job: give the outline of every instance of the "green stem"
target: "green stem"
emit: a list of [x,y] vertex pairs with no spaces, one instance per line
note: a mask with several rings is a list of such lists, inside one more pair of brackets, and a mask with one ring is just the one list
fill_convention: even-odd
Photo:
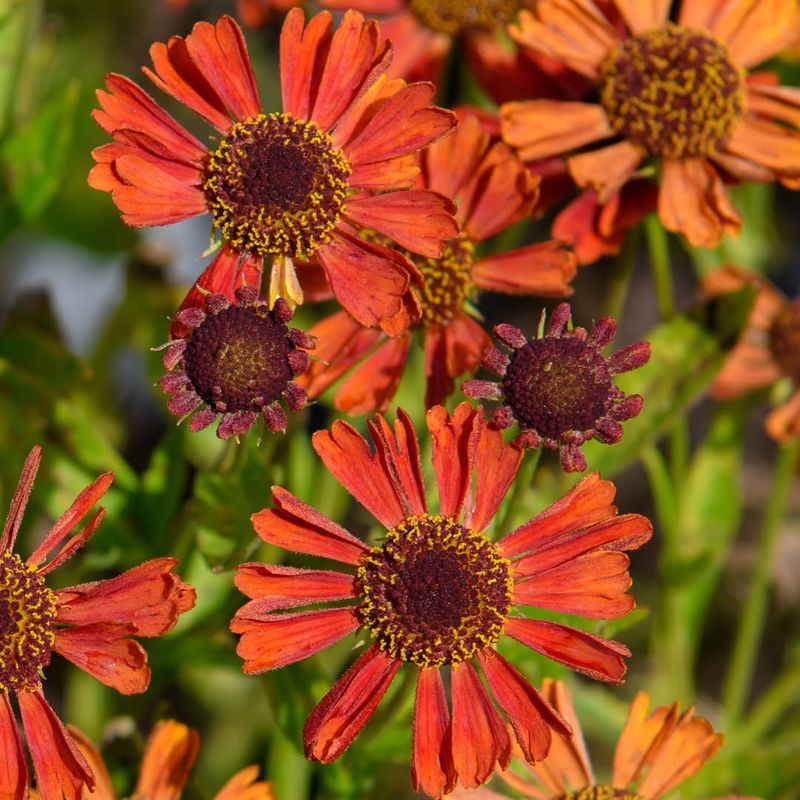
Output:
[[312,765],[278,728],[274,728],[272,733],[265,774],[269,781],[273,784],[275,796],[284,800],[304,800],[308,798],[312,775]]
[[629,288],[641,242],[641,226],[637,226],[629,232],[619,255],[614,261],[609,280],[605,306],[605,315],[614,319],[618,319],[622,312]]
[[677,513],[674,490],[669,470],[662,455],[654,444],[642,450],[641,460],[647,474],[650,487],[652,493],[658,522],[664,536],[670,541],[674,539],[674,533],[677,528]]
[[675,311],[674,297],[672,283],[671,264],[668,235],[656,214],[651,214],[645,219],[644,224],[654,286],[658,306],[659,314],[662,319],[669,319],[674,315]]
[[497,530],[504,534],[510,530],[515,516],[524,498],[527,491],[530,487],[544,447],[540,446],[534,450],[526,452],[514,482],[509,499]]
[[734,643],[732,656],[723,687],[723,703],[726,728],[733,732],[740,720],[748,698],[761,642],[767,611],[772,573],[780,524],[785,512],[800,447],[800,441],[795,440],[781,447],[776,461],[769,498],[765,508],[759,537],[757,557],[746,602]]

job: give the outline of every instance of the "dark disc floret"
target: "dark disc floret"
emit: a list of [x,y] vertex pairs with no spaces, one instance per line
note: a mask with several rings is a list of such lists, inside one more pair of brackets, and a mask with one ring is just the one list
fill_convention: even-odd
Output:
[[484,355],[483,366],[501,376],[501,381],[469,380],[462,387],[467,397],[501,399],[503,404],[493,412],[493,421],[501,428],[510,427],[516,419],[520,429],[516,442],[525,447],[536,448],[542,444],[551,449],[559,449],[562,466],[566,472],[586,470],[586,461],[579,447],[592,438],[608,444],[616,443],[623,436],[620,422],[640,414],[643,399],[638,395],[627,396],[611,382],[615,375],[635,369],[645,364],[650,357],[650,346],[645,341],[629,345],[606,359],[601,352],[613,339],[616,333],[616,321],[606,317],[598,320],[589,334],[584,328],[572,327],[570,307],[565,303],[555,309],[546,327],[543,314],[539,334],[529,341],[517,327],[503,323],[494,328],[495,337],[511,352],[508,356],[492,347]]
[[510,563],[487,538],[466,528],[450,517],[426,515],[409,517],[388,532],[383,541],[362,558],[356,577],[356,593],[362,598],[355,614],[383,652],[395,659],[413,663],[423,669],[467,661],[501,637],[511,605],[513,582]]
[[308,350],[314,347],[313,339],[300,330],[289,328],[286,323],[293,317],[288,302],[279,297],[273,308],[251,287],[237,289],[233,305],[223,295],[211,294],[205,297],[205,308],[188,308],[178,314],[177,320],[191,329],[187,338],[168,343],[164,359],[165,366],[169,371],[159,383],[170,397],[168,411],[182,420],[200,408],[188,424],[192,432],[205,428],[222,415],[217,431],[219,437],[225,439],[247,432],[261,413],[268,431],[286,430],[287,417],[281,401],[291,410],[298,411],[306,403],[306,395],[293,379],[307,371],[309,364]]

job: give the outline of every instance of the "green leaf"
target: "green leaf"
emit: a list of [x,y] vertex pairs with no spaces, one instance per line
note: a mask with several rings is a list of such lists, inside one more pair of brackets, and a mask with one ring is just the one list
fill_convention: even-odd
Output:
[[33,220],[43,211],[60,186],[72,137],[80,85],[74,80],[59,94],[43,105],[27,123],[13,132],[2,147],[2,156],[10,181],[10,194],[24,221]]
[[28,33],[33,17],[36,13],[36,4],[29,0],[0,0],[0,139],[4,134],[14,111],[15,97],[19,84],[19,77],[28,44]]

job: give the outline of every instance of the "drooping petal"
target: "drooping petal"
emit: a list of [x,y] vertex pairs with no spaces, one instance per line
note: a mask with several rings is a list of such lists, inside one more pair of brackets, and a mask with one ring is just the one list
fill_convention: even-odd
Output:
[[541,761],[548,753],[554,733],[568,738],[572,733],[572,729],[529,683],[524,677],[496,652],[487,649],[481,656],[480,663],[490,689],[494,697],[510,721],[518,743],[526,760],[530,762]]
[[172,558],[160,558],[148,561],[113,578],[67,588],[57,592],[58,622],[62,624],[77,625],[105,622],[135,625],[136,636],[154,637],[162,635],[173,628],[181,614],[192,608],[195,602],[195,590],[173,573],[178,561]]
[[612,504],[616,491],[614,485],[608,481],[601,480],[599,473],[593,472],[582,479],[565,495],[528,522],[506,536],[497,543],[503,555],[509,558],[550,542],[570,531],[575,531],[614,516],[617,510]]
[[344,752],[373,713],[398,671],[401,662],[387,657],[374,646],[365,651],[339,680],[311,713],[304,727],[303,734],[306,758],[327,763],[336,759]]
[[41,447],[36,445],[30,451],[23,465],[18,483],[11,501],[0,541],[0,552],[11,551],[15,543],[41,459]]
[[255,674],[285,666],[308,657],[338,641],[356,629],[360,624],[349,607],[279,614],[273,614],[261,607],[261,600],[253,600],[238,610],[230,625],[231,631],[242,635],[237,648],[237,654],[244,660],[243,669],[246,674]]
[[477,424],[478,413],[469,403],[465,402],[458,405],[450,416],[443,406],[436,406],[427,412],[426,421],[432,439],[432,462],[439,492],[440,512],[443,516],[459,516],[467,502],[470,491],[475,455],[473,433]]
[[508,635],[537,652],[563,664],[574,670],[597,680],[618,684],[622,683],[626,668],[623,658],[631,655],[630,651],[621,643],[599,637],[561,624],[539,620],[509,617],[505,629]]
[[288,550],[336,560],[343,563],[355,565],[369,548],[364,543],[281,487],[272,486],[272,496],[277,508],[261,510],[251,516],[255,532],[266,542]]
[[252,562],[237,566],[234,580],[236,587],[249,598],[269,601],[264,610],[274,610],[299,606],[317,602],[345,599],[353,595],[353,578],[349,575],[330,570],[314,570]]
[[175,720],[162,720],[154,727],[147,740],[134,796],[154,800],[178,800],[187,781],[199,749],[200,738],[197,731]]
[[505,726],[486,693],[476,672],[469,662],[462,662],[451,666],[452,726],[452,746],[454,767],[459,780],[466,788],[476,788],[488,780],[498,764],[502,770],[507,767],[512,753],[511,741]]
[[94,790],[90,793],[84,792],[84,798],[88,796],[88,800],[116,800],[116,795],[106,766],[100,754],[89,739],[78,729],[68,724],[67,729],[70,736],[88,763],[94,776],[95,782]]
[[392,528],[407,516],[408,509],[404,507],[397,478],[389,473],[378,452],[372,452],[366,440],[348,423],[337,420],[329,431],[316,431],[312,437],[312,445],[327,468],[355,498],[362,505],[387,528]]
[[7,693],[3,691],[0,695],[0,796],[9,800],[24,800],[28,790],[28,773],[26,761],[16,722]]
[[562,297],[570,295],[573,291],[569,284],[576,274],[576,260],[574,254],[570,252],[559,242],[551,240],[530,245],[502,253],[481,258],[474,263],[472,269],[472,278],[476,286],[486,290],[511,294],[529,294],[546,297]]
[[43,696],[41,690],[30,692],[24,691],[16,693],[28,748],[35,771],[37,788],[43,800],[81,800],[83,786],[94,788],[94,780],[91,769],[64,727]]
[[147,655],[141,646],[129,637],[137,634],[135,626],[102,622],[57,630],[54,650],[93,677],[124,695],[139,694],[147,689],[150,679],[150,671],[147,665]]
[[455,781],[454,767],[452,761],[450,723],[445,692],[440,673],[438,668],[420,669],[418,676],[414,714],[412,752],[412,784],[416,792],[420,789],[431,797],[439,797],[452,789]]

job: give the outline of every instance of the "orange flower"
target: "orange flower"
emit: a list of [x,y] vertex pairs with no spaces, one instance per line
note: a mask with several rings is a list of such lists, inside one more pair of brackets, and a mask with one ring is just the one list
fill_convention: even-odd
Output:
[[[431,191],[409,189],[417,172],[416,151],[447,133],[456,124],[451,112],[429,106],[435,87],[384,78],[393,51],[376,24],[348,11],[334,33],[330,13],[317,14],[304,28],[303,11],[293,8],[283,25],[280,48],[283,113],[263,113],[241,30],[231,18],[197,23],[189,36],[154,44],[150,51],[155,71],[144,69],[150,80],[218,129],[219,141],[209,149],[183,128],[134,83],[120,75],[109,75],[93,119],[116,140],[95,150],[89,185],[110,192],[126,223],[135,226],[163,225],[208,212],[224,245],[181,307],[201,305],[203,290],[222,294],[232,301],[234,289],[244,283],[258,289],[264,262],[270,265],[269,302],[280,296],[295,304],[303,299],[294,268],[294,258],[318,258],[338,300],[360,323],[399,333],[409,322],[405,299],[414,270],[406,258],[380,244],[366,242],[355,235],[355,227],[368,226],[405,248],[428,257],[440,256],[444,242],[457,234],[450,201]],[[171,332],[179,337],[184,332],[178,324]]]
[[524,765],[534,781],[524,780],[510,770],[501,774],[503,779],[525,796],[546,800],[599,800],[607,798],[622,800],[655,800],[665,795],[697,772],[721,748],[723,736],[715,734],[710,723],[703,718],[694,716],[693,707],[679,715],[678,705],[657,707],[648,715],[650,701],[646,692],[639,692],[632,702],[626,723],[617,743],[610,786],[597,785],[588,756],[580,727],[568,690],[562,682],[545,679],[541,693],[571,726],[574,732],[571,739],[554,738],[550,753],[544,761],[532,766]]
[[[572,293],[568,285],[576,270],[574,256],[553,240],[491,256],[475,259],[475,246],[529,214],[538,196],[538,178],[533,178],[509,148],[499,141],[493,145],[475,117],[464,118],[454,135],[423,152],[418,187],[438,191],[456,202],[461,236],[448,242],[442,257],[414,260],[423,280],[413,291],[422,313],[415,326],[423,335],[427,384],[426,408],[443,402],[453,389],[456,376],[475,372],[489,340],[487,334],[475,320],[471,302],[479,289],[509,293],[557,297]],[[343,310],[317,324],[309,333],[318,338],[317,360],[299,381],[314,398],[358,362],[364,362],[341,384],[335,399],[336,408],[355,414],[385,409],[394,395],[405,367],[413,337],[412,330],[390,340],[378,330],[367,330]]]
[[[429,513],[419,462],[419,445],[409,417],[400,410],[394,429],[380,416],[368,424],[375,452],[352,427],[341,421],[313,436],[314,448],[332,474],[387,530],[378,544],[372,548],[280,487],[272,487],[275,506],[253,515],[254,529],[266,543],[292,551],[327,558],[355,568],[355,574],[254,563],[239,566],[235,583],[251,600],[235,614],[230,628],[242,636],[237,649],[247,674],[256,674],[302,660],[354,632],[374,640],[311,713],[303,730],[307,758],[329,763],[344,752],[372,714],[403,664],[418,670],[413,736],[412,784],[435,798],[456,786],[476,787],[489,779],[497,763],[506,768],[511,755],[511,731],[527,761],[541,761],[549,749],[553,730],[569,736],[569,727],[495,648],[503,635],[592,678],[621,684],[630,652],[624,645],[557,623],[511,614],[522,605],[599,619],[621,617],[633,609],[626,552],[647,543],[653,528],[644,516],[616,514],[613,485],[591,473],[553,505],[495,543],[484,535],[516,474],[522,453],[466,402],[450,415],[439,405],[426,414],[439,497],[438,513]],[[295,608],[329,602],[335,605],[302,611]],[[449,703],[440,670],[449,672]],[[486,691],[476,668],[480,668],[493,700]]]
[[[163,720],[156,725],[147,740],[136,787],[132,797],[150,800],[179,800],[197,755],[200,741],[197,731],[175,720]],[[259,767],[249,766],[233,776],[214,797],[214,800],[275,800],[270,783],[256,781]],[[94,800],[116,800],[109,774],[101,756],[88,739],[77,729],[70,727],[70,733],[95,774],[95,789],[88,797]]]
[[790,188],[800,188],[800,90],[777,86],[773,75],[746,73],[789,43],[800,25],[800,10],[795,0],[764,3],[753,0],[684,0],[675,23],[668,21],[670,1],[615,0],[615,6],[628,24],[628,36],[623,35],[590,0],[539,0],[533,12],[520,11],[519,24],[509,30],[520,46],[551,55],[593,81],[599,94],[599,103],[532,100],[505,104],[501,112],[504,138],[527,160],[565,155],[572,176],[580,186],[595,188],[602,203],[639,172],[643,160],[653,159],[660,165],[659,216],[666,229],[684,234],[693,246],[716,246],[723,233],[737,234],[741,218],[725,192],[723,180],[780,181]]
[[712,395],[718,399],[734,398],[751,391],[771,386],[782,378],[790,379],[795,388],[790,398],[769,414],[766,420],[767,433],[776,441],[783,442],[800,435],[800,299],[790,301],[760,275],[732,266],[727,266],[710,273],[704,280],[704,290],[710,296],[736,291],[751,285],[757,293],[744,330],[739,340],[728,356],[711,389]]
[[82,491],[25,562],[12,550],[40,462],[41,450],[36,446],[27,457],[0,540],[0,665],[0,750],[5,756],[0,774],[0,797],[24,798],[29,782],[25,756],[8,694],[15,693],[40,795],[46,800],[80,800],[83,786],[95,786],[92,770],[42,694],[42,669],[47,666],[54,651],[105,684],[124,694],[137,694],[146,690],[150,677],[146,653],[132,636],[153,637],[166,633],[175,625],[180,614],[194,606],[196,592],[172,572],[177,562],[172,558],[153,559],[114,578],[53,591],[46,586],[44,577],[65,562],[93,535],[105,514],[102,507],[95,512],[80,531],[67,540],[49,562],[44,562],[109,488],[114,476],[107,472]]

